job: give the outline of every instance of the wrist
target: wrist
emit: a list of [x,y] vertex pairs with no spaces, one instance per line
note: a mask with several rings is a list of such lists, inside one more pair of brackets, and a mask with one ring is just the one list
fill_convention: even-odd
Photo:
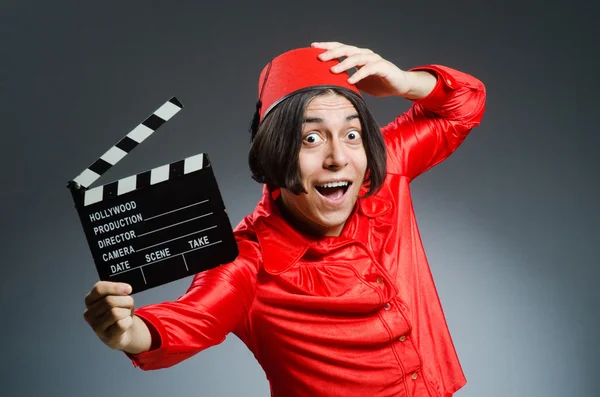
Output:
[[124,337],[128,342],[121,350],[130,354],[139,354],[150,350],[152,346],[152,339],[150,331],[148,327],[140,317],[133,315],[132,318],[133,321],[132,326],[127,329]]
[[423,70],[417,70],[415,71],[406,71],[406,79],[408,88],[402,96],[407,99],[412,100],[418,100],[424,98],[430,94],[436,86],[437,80],[437,75],[431,72]]

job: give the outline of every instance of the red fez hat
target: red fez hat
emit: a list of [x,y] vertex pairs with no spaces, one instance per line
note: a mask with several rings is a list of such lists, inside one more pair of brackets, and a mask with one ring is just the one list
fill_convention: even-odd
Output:
[[329,69],[340,61],[336,58],[328,61],[321,61],[317,56],[327,50],[315,48],[299,48],[281,54],[264,67],[261,73],[258,86],[259,90],[259,120],[263,120],[265,115],[279,103],[288,97],[304,89],[325,86],[342,87],[353,91],[360,95],[359,90],[353,85],[347,82],[349,74],[345,72],[336,74]]

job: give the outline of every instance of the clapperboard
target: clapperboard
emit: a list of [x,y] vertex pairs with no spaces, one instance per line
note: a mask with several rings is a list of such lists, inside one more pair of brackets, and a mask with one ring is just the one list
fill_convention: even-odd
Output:
[[232,261],[239,255],[230,222],[208,156],[202,153],[100,186],[89,189],[96,180],[184,107],[174,96],[129,133],[120,141],[68,184],[99,275],[101,280],[131,283],[134,293],[164,284]]

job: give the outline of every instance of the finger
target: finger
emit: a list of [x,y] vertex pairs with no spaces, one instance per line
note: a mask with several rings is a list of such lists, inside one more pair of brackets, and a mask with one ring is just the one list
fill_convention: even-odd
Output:
[[91,320],[91,325],[94,330],[98,333],[104,333],[111,326],[117,322],[127,317],[131,317],[131,310],[124,308],[112,308],[106,313],[100,317]]
[[109,295],[104,298],[97,301],[88,307],[88,316],[93,317],[99,317],[103,315],[111,309],[117,307],[122,308],[126,308],[131,310],[134,306],[134,301],[133,297],[129,296],[125,296]]
[[360,53],[361,49],[351,46],[343,45],[339,47],[332,48],[318,56],[321,61],[327,61],[338,58],[343,57],[348,57],[355,54]]
[[114,338],[114,337],[123,333],[133,325],[133,318],[130,316],[121,319],[117,321],[107,328],[104,333],[104,337],[108,339]]
[[361,53],[372,53],[372,51],[368,49],[364,49],[352,46],[345,45],[333,48],[319,55],[319,60],[326,61],[342,57],[349,57],[356,54]]
[[311,42],[311,47],[316,48],[326,49],[330,49],[338,47],[345,45],[344,44],[337,42],[313,42],[312,44]]
[[121,308],[112,308],[102,315],[98,317],[89,315],[89,311],[84,314],[84,318],[95,332],[99,334],[105,331],[112,324],[120,319],[131,315],[131,309]]
[[98,281],[94,286],[89,293],[85,296],[85,303],[88,307],[92,304],[99,300],[108,295],[127,295],[131,293],[132,289],[130,285],[125,283],[121,283],[102,281]]
[[373,53],[358,53],[347,58],[342,62],[331,67],[331,71],[335,73],[339,73],[358,66],[363,66],[370,62],[375,62],[381,59],[380,55]]
[[375,61],[377,62],[370,63],[361,68],[348,79],[349,84],[356,84],[361,80],[371,75],[379,74],[383,61]]

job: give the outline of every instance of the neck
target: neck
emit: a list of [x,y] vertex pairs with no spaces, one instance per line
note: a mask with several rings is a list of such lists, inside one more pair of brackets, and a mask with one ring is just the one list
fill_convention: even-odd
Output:
[[340,236],[345,224],[339,226],[331,229],[321,228],[316,225],[311,225],[305,217],[289,208],[284,201],[281,195],[275,200],[275,202],[282,216],[293,228],[306,235],[317,237],[336,237]]

